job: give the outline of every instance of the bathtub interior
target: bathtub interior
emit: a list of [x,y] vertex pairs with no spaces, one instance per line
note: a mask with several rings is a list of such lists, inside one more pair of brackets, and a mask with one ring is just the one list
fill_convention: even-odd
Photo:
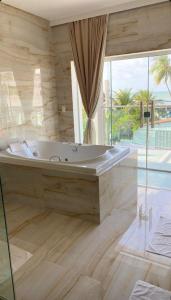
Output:
[[118,153],[118,149],[116,147],[99,145],[84,145],[65,143],[58,142],[38,141],[33,141],[27,140],[27,141],[15,143],[11,143],[8,148],[8,152],[9,154],[27,158],[36,159],[40,160],[53,161],[65,163],[82,163],[88,161],[94,160],[100,158],[104,158]]

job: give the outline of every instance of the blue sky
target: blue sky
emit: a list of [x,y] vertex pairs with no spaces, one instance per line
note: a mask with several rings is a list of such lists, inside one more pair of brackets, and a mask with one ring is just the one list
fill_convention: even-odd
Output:
[[[141,89],[148,89],[148,58],[131,58],[131,59],[112,61],[112,78],[113,90],[124,89],[128,89],[132,88],[133,92],[136,92]],[[154,92],[155,94],[159,92],[168,92],[164,83],[159,84],[158,86],[155,82],[152,74],[150,74],[149,85],[150,91]],[[104,78],[109,80],[109,76],[110,72],[109,63],[105,63]],[[150,58],[149,64],[151,69],[151,67],[154,62],[154,58]],[[167,95],[166,96],[168,99]]]

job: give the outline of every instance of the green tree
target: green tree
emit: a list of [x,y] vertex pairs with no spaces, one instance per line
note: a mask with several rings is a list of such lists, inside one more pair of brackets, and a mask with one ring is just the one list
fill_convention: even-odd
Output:
[[114,104],[124,106],[132,103],[133,101],[134,96],[132,92],[132,89],[119,89],[118,91],[114,93],[114,102],[115,100]]
[[132,89],[120,89],[114,93],[114,98],[113,100],[115,105],[118,105],[122,107],[115,107],[113,108],[112,119],[112,139],[113,141],[117,141],[123,139],[129,139],[133,136],[133,132],[139,127],[139,107],[134,106],[134,96],[135,96],[132,91]]
[[151,101],[154,101],[155,99],[155,97],[152,92],[150,92],[147,90],[141,90],[135,94],[134,99],[135,101],[139,103],[142,102],[145,104],[146,104]]
[[164,55],[156,58],[154,63],[152,67],[151,68],[151,72],[154,76],[154,78],[156,82],[158,85],[163,81],[165,82],[167,89],[171,97],[171,90],[169,86],[169,81],[171,81],[171,64],[170,59],[168,55]]

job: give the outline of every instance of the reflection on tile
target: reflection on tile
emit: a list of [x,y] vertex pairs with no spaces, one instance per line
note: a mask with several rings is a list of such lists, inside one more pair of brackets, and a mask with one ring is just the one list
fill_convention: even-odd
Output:
[[13,272],[15,272],[23,265],[32,257],[32,254],[31,253],[20,248],[12,244],[10,244],[10,248],[11,254],[12,264]]
[[139,169],[138,172],[138,184],[144,186],[154,187],[164,189],[164,188],[169,189],[171,189],[171,173],[167,172],[163,172],[146,170]]
[[50,43],[50,29],[48,21],[16,9],[12,7],[0,4],[0,34],[1,38],[0,57],[0,137],[10,136],[23,138],[56,139],[58,136],[57,127],[58,117],[55,80],[55,72],[53,60],[53,56]]

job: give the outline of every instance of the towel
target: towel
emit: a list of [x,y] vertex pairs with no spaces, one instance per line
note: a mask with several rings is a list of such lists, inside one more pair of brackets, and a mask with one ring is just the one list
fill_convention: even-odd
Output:
[[168,291],[155,286],[150,284],[146,282],[141,281],[137,281],[133,291],[129,299],[130,300],[171,300],[171,292]]
[[33,154],[31,150],[27,145],[26,143],[14,143],[10,144],[10,147],[12,154],[19,156],[29,157],[30,158],[34,158]]
[[163,217],[161,216],[157,226],[150,239],[148,245],[146,249],[146,251],[161,255],[171,258],[171,220],[165,217]]

